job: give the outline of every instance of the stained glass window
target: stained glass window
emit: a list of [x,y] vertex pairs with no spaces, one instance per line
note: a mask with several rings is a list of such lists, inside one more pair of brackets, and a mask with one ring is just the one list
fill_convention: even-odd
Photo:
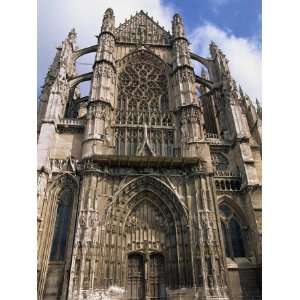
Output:
[[224,242],[226,256],[229,257],[230,255],[230,253],[228,245],[228,238],[226,230],[226,227],[224,223],[222,221],[221,223],[222,231]]
[[72,210],[73,198],[73,194],[72,189],[66,188],[59,194],[59,202],[58,206],[53,239],[50,257],[50,261],[63,261],[65,257],[65,254],[69,229],[70,222]]
[[229,223],[229,227],[231,239],[233,255],[235,257],[244,257],[245,255],[242,236],[240,226],[234,218],[232,218]]
[[245,253],[244,242],[241,230],[241,226],[237,220],[238,219],[233,210],[230,206],[226,205],[226,203],[222,203],[219,207],[221,222],[222,232],[224,243],[226,255],[228,257],[245,257]]

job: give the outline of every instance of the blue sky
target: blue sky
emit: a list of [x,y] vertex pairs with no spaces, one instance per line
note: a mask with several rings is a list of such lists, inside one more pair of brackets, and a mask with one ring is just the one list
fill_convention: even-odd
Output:
[[[116,26],[132,15],[142,9],[152,16],[168,29],[171,30],[171,20],[174,13],[180,13],[184,19],[187,34],[191,43],[191,50],[203,56],[208,56],[208,45],[211,39],[216,42],[229,59],[232,75],[254,101],[257,97],[261,102],[261,0],[125,0],[51,0],[38,0],[38,82],[37,93],[40,94],[40,88],[43,84],[45,76],[55,54],[55,48],[61,44],[70,29],[75,27],[78,35],[78,47],[85,47],[96,43],[95,35],[99,33],[103,14],[107,7],[112,7],[116,16]],[[92,63],[92,56],[83,58],[78,63]],[[88,71],[89,65],[78,65],[79,71],[84,72]],[[200,66],[195,64],[196,72],[200,72]]]

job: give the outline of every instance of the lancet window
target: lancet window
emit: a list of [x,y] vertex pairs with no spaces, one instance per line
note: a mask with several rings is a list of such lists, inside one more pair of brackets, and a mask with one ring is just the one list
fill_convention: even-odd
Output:
[[69,188],[64,188],[60,194],[59,197],[56,219],[55,224],[54,233],[51,251],[50,256],[50,261],[63,261],[65,257],[67,245],[68,235],[69,230],[73,203],[73,191]]
[[227,257],[245,257],[245,252],[244,239],[240,222],[238,217],[234,211],[228,204],[222,203],[219,207],[221,222],[222,231],[225,250]]

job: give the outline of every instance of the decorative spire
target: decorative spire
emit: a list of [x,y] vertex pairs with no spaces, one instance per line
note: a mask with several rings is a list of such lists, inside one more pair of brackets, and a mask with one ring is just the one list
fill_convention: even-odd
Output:
[[223,58],[225,58],[225,56],[222,51],[217,45],[214,41],[211,41],[210,45],[209,46],[210,51],[212,58],[214,58],[218,55],[222,57]]
[[182,17],[178,14],[175,14],[173,18],[172,25],[172,31],[174,38],[174,39],[179,38],[185,38],[184,26]]
[[70,32],[69,31],[67,39],[71,42],[74,43],[76,42],[77,34],[75,30],[75,28],[72,28]]
[[243,98],[244,97],[244,93],[241,86],[239,84],[239,93],[241,98]]
[[213,58],[215,57],[219,50],[219,49],[215,42],[211,40],[209,47],[210,53]]
[[216,44],[214,41],[211,41],[209,48],[210,50],[211,58],[216,61],[215,62],[217,66],[219,74],[219,76],[220,76],[218,80],[222,80],[221,79],[223,76],[230,77],[230,71],[228,65],[229,61],[218,46]]
[[109,32],[113,33],[114,32],[115,24],[115,18],[113,10],[110,8],[109,8],[105,11],[102,23],[101,32]]
[[262,119],[262,108],[260,103],[258,99],[256,97],[256,107],[257,113],[260,119]]

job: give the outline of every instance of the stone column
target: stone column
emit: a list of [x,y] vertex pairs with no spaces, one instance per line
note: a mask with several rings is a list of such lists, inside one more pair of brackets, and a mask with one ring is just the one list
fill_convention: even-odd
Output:
[[115,101],[115,93],[116,71],[114,55],[115,43],[115,37],[114,33],[115,25],[115,18],[112,9],[107,9],[104,15],[100,34],[98,38],[98,46],[96,54],[95,61],[93,68],[93,74],[90,93],[90,97],[87,110],[87,123],[84,137],[82,154],[83,158],[91,157],[95,155],[104,155],[112,153],[112,143],[111,116]]
[[200,157],[204,154],[203,151],[207,154],[209,149],[204,145],[203,116],[202,110],[196,96],[195,74],[191,61],[189,49],[189,42],[185,36],[183,20],[177,13],[173,18],[172,26],[173,40],[172,48],[174,60],[173,60],[171,80],[172,94],[177,111],[178,124],[180,131],[180,139],[179,144],[181,148],[181,155],[186,157],[196,156]]

